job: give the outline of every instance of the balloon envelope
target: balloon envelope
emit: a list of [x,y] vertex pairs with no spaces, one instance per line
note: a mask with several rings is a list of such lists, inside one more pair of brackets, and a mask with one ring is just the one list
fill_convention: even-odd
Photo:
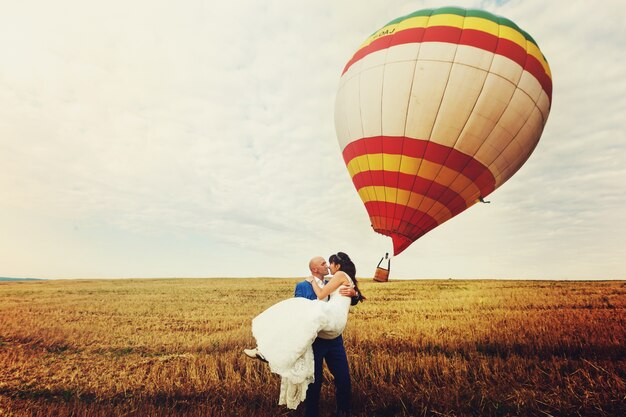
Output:
[[484,11],[455,8],[440,8],[419,11],[392,21],[367,39],[348,62],[341,77],[335,108],[335,123],[339,144],[350,175],[368,213],[374,230],[392,238],[396,256],[424,234],[458,214],[488,195],[510,178],[525,162],[537,144],[550,111],[552,90],[551,74],[547,61],[532,38],[511,21]]

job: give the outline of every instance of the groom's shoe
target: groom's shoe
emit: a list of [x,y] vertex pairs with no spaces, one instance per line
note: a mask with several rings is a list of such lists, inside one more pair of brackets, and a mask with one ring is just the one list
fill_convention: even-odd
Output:
[[267,361],[258,351],[258,349],[254,348],[256,349],[244,349],[244,354],[249,357],[254,359],[258,359],[264,362],[268,362]]

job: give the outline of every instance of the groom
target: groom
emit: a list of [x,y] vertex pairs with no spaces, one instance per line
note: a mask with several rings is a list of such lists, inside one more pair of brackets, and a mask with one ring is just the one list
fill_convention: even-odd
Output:
[[[305,417],[319,417],[319,402],[321,387],[323,379],[323,361],[325,360],[328,367],[334,378],[337,407],[337,416],[349,416],[350,410],[351,384],[348,363],[342,336],[332,339],[324,338],[324,334],[319,334],[313,344],[314,362],[315,368],[314,375],[315,381],[307,387],[305,405]],[[326,260],[321,257],[313,257],[309,263],[309,268],[313,277],[321,288],[327,282],[323,279],[330,272]],[[295,290],[295,297],[302,297],[314,300],[317,298],[311,283],[305,280],[297,284]],[[352,305],[357,305],[360,295],[351,287],[345,286],[340,289],[340,294],[352,298]]]

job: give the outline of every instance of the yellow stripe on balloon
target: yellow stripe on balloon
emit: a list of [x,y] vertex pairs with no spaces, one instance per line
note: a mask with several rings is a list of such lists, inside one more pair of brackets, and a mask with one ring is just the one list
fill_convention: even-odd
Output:
[[499,37],[505,39],[509,40],[517,44],[523,48],[526,52],[528,54],[536,58],[541,64],[547,74],[551,77],[551,73],[548,65],[543,55],[540,51],[538,47],[532,42],[527,40],[521,33],[514,29],[510,27],[501,25]]
[[[353,163],[353,170],[356,172],[365,172],[370,170],[370,167],[367,155],[364,155],[363,157],[357,160],[356,158],[349,162]],[[371,198],[375,198],[375,194],[372,194]]]
[[415,175],[419,173],[419,176],[428,180],[434,180],[437,173],[440,172],[440,176],[462,176],[464,182],[471,183],[473,181],[457,171],[435,162],[431,162],[421,158],[415,158],[410,156],[393,154],[380,153],[374,154],[361,155],[351,159],[348,163],[348,171],[352,178],[357,174],[368,171],[384,171],[398,172],[409,175]]
[[407,19],[401,22],[386,26],[376,32],[360,45],[359,50],[367,46],[379,38],[392,35],[402,30],[418,28],[423,28],[439,26],[444,26],[455,27],[461,29],[466,29],[479,30],[490,34],[494,36],[514,42],[521,47],[540,62],[547,74],[551,77],[550,69],[543,55],[535,44],[525,38],[523,34],[510,26],[500,25],[490,20],[478,17],[465,17],[454,14],[442,14],[433,16],[421,16]]
[[497,35],[499,38],[506,39],[513,42],[517,44],[525,50],[527,49],[527,41],[523,34],[516,30],[508,26],[500,25],[499,30],[499,34]]
[[[359,156],[352,159],[347,166],[349,172],[352,178],[353,176],[360,172],[369,171],[383,170],[385,166],[397,166],[404,155],[379,153],[377,154],[368,154]],[[367,169],[363,169],[363,167],[368,167]],[[405,159],[410,157],[404,156]],[[410,173],[409,171],[404,173]]]
[[[418,175],[426,180],[434,181],[439,184],[448,186],[455,192],[461,196],[466,202],[470,202],[474,195],[480,195],[480,189],[474,184],[472,180],[457,171],[440,164],[428,161],[421,158],[410,157],[405,155],[389,154],[372,154],[362,155],[354,158],[349,162],[347,166],[349,173],[352,178],[357,174],[362,172],[383,170],[411,175]],[[399,167],[399,169],[390,169],[390,167]],[[362,169],[365,167],[370,167],[367,169]]]
[[399,31],[407,29],[415,28],[426,27],[430,16],[418,16],[412,18],[406,19],[396,25],[396,30]]
[[552,79],[550,68],[545,59],[543,55],[539,49],[537,45],[527,40],[527,53],[532,56],[536,58],[541,64],[545,71],[548,76]]
[[467,29],[476,30],[488,33],[494,36],[499,37],[499,30],[500,25],[490,20],[482,18],[476,17],[466,17],[464,23],[463,29]]
[[455,27],[459,28],[463,28],[463,24],[465,17],[460,15],[452,14],[440,14],[431,16],[428,22],[426,27],[445,26]]

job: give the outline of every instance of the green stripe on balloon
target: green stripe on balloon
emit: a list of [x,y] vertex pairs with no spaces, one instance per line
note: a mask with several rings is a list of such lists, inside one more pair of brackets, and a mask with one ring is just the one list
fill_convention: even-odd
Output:
[[405,16],[394,19],[372,34],[373,35],[388,26],[394,25],[411,18],[425,16],[432,16],[446,14],[451,14],[466,17],[475,17],[489,20],[497,24],[509,27],[517,31],[524,36],[526,40],[531,42],[538,47],[537,42],[525,31],[509,19],[499,16],[498,16],[486,11],[474,9],[466,9],[455,7],[442,7],[444,8],[432,9],[425,9],[414,12]]

